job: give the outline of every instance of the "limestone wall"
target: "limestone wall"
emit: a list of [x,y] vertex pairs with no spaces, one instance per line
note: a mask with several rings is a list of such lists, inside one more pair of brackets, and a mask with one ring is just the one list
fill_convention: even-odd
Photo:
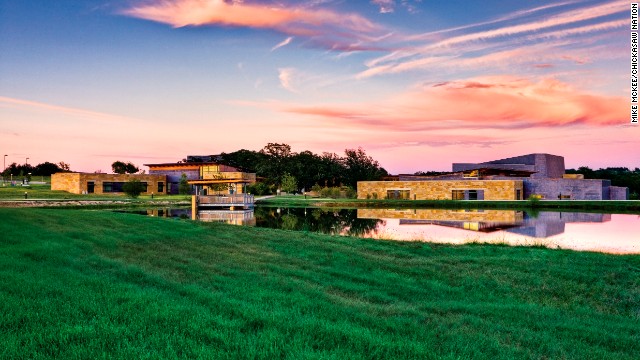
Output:
[[77,194],[90,193],[89,183],[93,183],[93,193],[98,194],[103,194],[103,186],[105,182],[126,182],[135,179],[147,183],[147,191],[142,194],[160,193],[159,188],[159,183],[162,182],[163,194],[166,190],[166,176],[162,175],[130,174],[104,174],[82,173],[57,173],[52,175],[51,182],[51,189],[65,191]]
[[516,190],[523,191],[523,184],[521,180],[448,180],[444,181],[362,181],[357,183],[357,191],[358,199],[365,199],[369,198],[386,199],[388,190],[410,190],[409,200],[452,200],[452,190],[484,190],[484,200],[516,200]]
[[593,179],[586,180],[580,179],[528,179],[524,181],[525,191],[525,199],[534,194],[541,195],[548,200],[558,200],[559,195],[566,199],[577,200],[605,200],[609,199],[610,193],[610,181]]
[[80,173],[56,173],[51,175],[51,190],[58,191],[64,191],[77,194],[81,194],[80,187]]
[[628,187],[610,186],[610,200],[628,200],[629,198],[629,191]]

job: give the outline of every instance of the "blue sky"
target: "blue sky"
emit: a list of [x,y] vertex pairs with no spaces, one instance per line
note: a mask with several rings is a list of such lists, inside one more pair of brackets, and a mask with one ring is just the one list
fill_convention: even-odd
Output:
[[269,142],[290,143],[295,151],[337,152],[361,146],[391,172],[449,169],[451,162],[480,161],[532,152],[547,152],[565,156],[568,166],[637,166],[638,127],[628,125],[629,63],[629,3],[622,1],[322,1],[123,0],[113,1],[0,1],[0,138],[9,162],[29,157],[31,162],[66,161],[77,171],[107,171],[114,160],[132,161],[137,164],[178,160],[189,154],[208,154],[245,149],[258,150]]

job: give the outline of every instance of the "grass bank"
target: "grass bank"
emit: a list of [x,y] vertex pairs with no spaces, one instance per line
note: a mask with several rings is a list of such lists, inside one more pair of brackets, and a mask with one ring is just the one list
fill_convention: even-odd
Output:
[[492,201],[486,200],[482,201],[446,200],[374,200],[352,199],[333,199],[311,198],[298,195],[299,196],[281,196],[269,198],[259,201],[259,205],[270,206],[293,207],[313,207],[356,208],[409,208],[413,209],[428,208],[453,209],[506,209],[567,211],[571,210],[585,212],[592,211],[614,213],[640,213],[640,201],[609,201],[605,200],[593,201],[572,200],[558,201],[549,200],[535,201],[526,200],[516,201]]
[[401,243],[326,236],[317,234],[202,223],[98,211],[39,209],[0,209],[0,331],[3,337],[0,358],[96,358],[373,359],[515,359],[565,358],[640,359],[640,258],[533,248],[493,246],[446,246],[421,243]]

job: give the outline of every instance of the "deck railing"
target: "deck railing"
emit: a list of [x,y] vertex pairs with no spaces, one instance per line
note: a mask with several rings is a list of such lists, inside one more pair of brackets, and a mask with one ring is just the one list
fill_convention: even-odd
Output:
[[197,201],[199,205],[222,206],[242,206],[253,205],[254,201],[254,195],[248,194],[230,194],[228,195],[202,195],[197,197]]

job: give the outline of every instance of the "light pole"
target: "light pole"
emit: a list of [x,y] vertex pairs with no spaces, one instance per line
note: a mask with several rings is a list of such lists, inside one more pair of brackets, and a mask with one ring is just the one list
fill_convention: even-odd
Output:
[[4,173],[6,169],[6,157],[9,156],[5,154],[3,160],[3,169],[2,176],[3,182],[3,186],[5,186],[5,173]]
[[[29,157],[26,157],[25,164],[25,171],[28,164]],[[23,184],[25,183],[25,179],[24,176],[22,180]]]

